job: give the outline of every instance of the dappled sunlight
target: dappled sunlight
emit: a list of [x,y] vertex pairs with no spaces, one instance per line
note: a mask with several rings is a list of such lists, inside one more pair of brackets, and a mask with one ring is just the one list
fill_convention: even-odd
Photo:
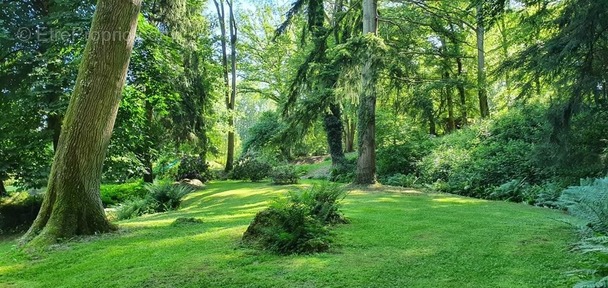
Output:
[[438,198],[433,198],[432,201],[437,202],[443,203],[458,204],[479,204],[486,203],[489,201],[478,199],[473,198],[455,197],[436,197]]

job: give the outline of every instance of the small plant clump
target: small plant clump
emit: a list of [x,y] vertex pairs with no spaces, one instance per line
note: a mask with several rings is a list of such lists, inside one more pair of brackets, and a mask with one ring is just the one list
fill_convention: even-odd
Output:
[[326,184],[316,185],[302,193],[290,192],[288,199],[275,200],[270,207],[258,213],[244,234],[242,239],[245,244],[258,248],[271,251],[280,254],[300,254],[324,252],[329,250],[333,241],[328,228],[331,224],[346,223],[346,220],[339,209],[341,200],[346,196],[345,192],[336,184]]
[[178,217],[172,222],[171,226],[180,226],[196,224],[202,224],[203,222],[203,220],[199,218],[189,217]]
[[131,199],[125,202],[116,209],[116,216],[119,220],[128,219],[147,214],[169,211],[178,209],[181,202],[184,197],[195,190],[194,188],[188,185],[171,183],[166,181],[158,181],[145,186],[147,193],[144,197]]
[[299,175],[294,166],[290,165],[284,166],[275,167],[272,172],[270,176],[273,184],[278,185],[282,185],[297,184],[299,180]]

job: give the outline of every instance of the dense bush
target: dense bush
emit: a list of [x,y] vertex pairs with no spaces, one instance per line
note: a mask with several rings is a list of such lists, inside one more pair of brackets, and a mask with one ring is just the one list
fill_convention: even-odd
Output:
[[21,232],[27,230],[37,216],[42,204],[43,197],[39,195],[31,195],[25,191],[20,193],[15,193],[9,197],[0,200],[0,234],[5,234]]
[[405,143],[384,147],[377,150],[377,172],[380,177],[388,176],[396,174],[404,174],[404,175],[416,173],[418,162],[425,156],[431,152],[434,143],[428,135],[423,135],[417,134],[407,140]]
[[298,173],[293,165],[289,165],[285,166],[274,167],[270,175],[273,184],[279,185],[296,184],[298,183],[299,177]]
[[185,156],[181,158],[180,163],[178,169],[177,176],[175,180],[190,179],[198,179],[204,183],[212,179],[212,174],[209,169],[209,165],[205,162],[198,156]]
[[229,176],[230,179],[241,180],[250,180],[254,182],[257,182],[262,180],[269,176],[272,170],[272,166],[270,164],[253,153],[247,153],[239,158]]
[[128,219],[146,214],[169,211],[178,209],[183,197],[195,190],[190,185],[176,184],[166,181],[156,181],[156,183],[144,185],[148,193],[143,197],[130,199],[118,206],[116,213],[117,219]]
[[102,202],[105,207],[122,203],[128,200],[145,196],[147,192],[145,187],[143,181],[138,181],[134,182],[121,184],[102,184],[100,190]]
[[344,217],[339,210],[339,201],[345,196],[344,191],[335,185],[324,184],[320,186],[315,186],[300,194],[292,192],[287,199],[277,200],[268,208],[258,213],[244,234],[243,239],[244,243],[258,248],[272,251],[281,254],[304,253],[313,253],[327,251],[332,243],[327,225],[335,223],[345,223]]

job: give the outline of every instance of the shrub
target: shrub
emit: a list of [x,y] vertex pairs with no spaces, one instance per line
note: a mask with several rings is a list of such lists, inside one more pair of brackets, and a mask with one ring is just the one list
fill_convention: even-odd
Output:
[[301,193],[291,192],[290,198],[293,203],[300,203],[310,208],[310,214],[324,224],[333,224],[346,223],[346,220],[340,211],[340,203],[346,195],[345,191],[337,184],[325,182],[319,185],[314,185],[309,189]]
[[417,176],[411,174],[405,175],[398,173],[387,177],[382,178],[381,177],[380,182],[385,185],[395,186],[408,187],[415,187],[420,186],[418,183],[418,177],[415,177]]
[[255,247],[272,251],[281,254],[304,253],[313,253],[326,251],[330,245],[328,230],[322,225],[320,221],[309,215],[309,208],[302,204],[285,202],[276,202],[269,208],[258,213],[246,231],[243,236],[243,241]]
[[147,191],[144,186],[144,184],[141,180],[136,182],[127,183],[121,184],[102,184],[100,190],[102,202],[105,207],[122,203],[129,199],[140,198],[145,196]]
[[182,199],[188,194],[194,191],[195,189],[188,185],[178,184],[174,184],[170,182],[166,181],[158,181],[154,183],[146,185],[145,187],[148,191],[150,197],[158,204],[157,212],[162,212],[177,209],[181,203]]
[[202,224],[203,222],[203,220],[198,218],[188,217],[190,218],[182,217],[178,217],[172,222],[171,226],[182,226],[196,224]]
[[178,168],[177,176],[176,180],[178,181],[184,179],[198,179],[204,183],[212,179],[212,174],[209,169],[209,165],[205,162],[198,156],[185,156],[181,158],[179,167]]
[[16,233],[24,231],[31,225],[37,216],[42,204],[43,198],[41,195],[31,195],[25,191],[20,193],[15,193],[8,198],[2,199],[0,202],[0,234]]
[[355,177],[356,166],[357,158],[354,159],[346,159],[343,165],[331,167],[329,175],[329,180],[333,182],[344,183],[352,183]]
[[581,241],[576,244],[576,249],[583,253],[590,253],[598,256],[599,262],[594,264],[594,269],[589,269],[591,275],[598,277],[598,279],[579,283],[574,287],[607,287],[608,283],[608,266],[605,265],[608,261],[608,177],[594,180],[586,179],[581,181],[580,186],[573,186],[563,191],[559,201],[566,208],[569,213],[586,221],[586,225],[583,228],[584,235],[588,235]]
[[247,153],[239,158],[239,160],[235,163],[234,168],[231,172],[229,178],[239,180],[251,180],[252,182],[256,182],[260,181],[269,176],[269,175],[272,170],[272,166],[268,163],[252,153]]
[[156,181],[155,183],[146,185],[147,194],[141,198],[134,198],[127,201],[117,207],[116,216],[119,220],[132,218],[146,214],[169,211],[178,209],[184,196],[194,191],[194,188],[188,185],[176,184],[166,181]]
[[587,221],[586,227],[596,232],[604,234],[608,234],[608,177],[594,180],[581,180],[581,185],[570,187],[563,192],[559,199],[560,203],[565,207],[569,213]]
[[288,165],[286,166],[275,167],[270,175],[273,184],[280,185],[297,184],[299,179],[299,175],[293,165]]
[[269,208],[258,213],[243,235],[243,242],[255,247],[272,251],[281,254],[304,253],[313,253],[327,251],[330,247],[332,240],[326,225],[346,222],[339,210],[339,202],[346,194],[335,184],[324,184],[319,186],[315,186],[301,193],[290,192],[288,199],[274,201]]
[[145,214],[149,214],[154,213],[157,209],[157,203],[153,201],[148,197],[144,198],[137,198],[126,201],[117,207],[116,214],[116,218],[119,220],[129,219],[137,217]]
[[417,163],[425,156],[429,154],[432,150],[433,143],[428,135],[418,135],[405,143],[401,144],[384,147],[377,150],[377,172],[380,177],[398,174],[414,174],[417,170]]

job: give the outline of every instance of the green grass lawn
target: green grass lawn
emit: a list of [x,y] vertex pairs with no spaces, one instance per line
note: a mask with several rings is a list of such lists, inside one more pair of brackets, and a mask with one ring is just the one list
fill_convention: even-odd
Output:
[[[510,203],[484,201],[451,195],[425,194],[407,190],[383,191],[351,191],[345,200],[343,210],[352,223],[339,226],[334,230],[338,246],[329,253],[301,256],[279,256],[240,247],[239,240],[255,213],[265,207],[272,198],[281,195],[291,187],[272,186],[266,183],[216,182],[208,185],[206,189],[189,195],[180,211],[147,216],[120,223],[121,231],[114,234],[89,238],[58,246],[46,254],[33,258],[18,251],[11,240],[0,240],[0,287],[511,287],[568,287],[575,281],[564,274],[576,268],[581,260],[580,256],[568,252],[568,244],[576,239],[570,227],[561,221],[568,217],[555,211]],[[196,217],[203,219],[203,224],[170,225],[176,217]]]

